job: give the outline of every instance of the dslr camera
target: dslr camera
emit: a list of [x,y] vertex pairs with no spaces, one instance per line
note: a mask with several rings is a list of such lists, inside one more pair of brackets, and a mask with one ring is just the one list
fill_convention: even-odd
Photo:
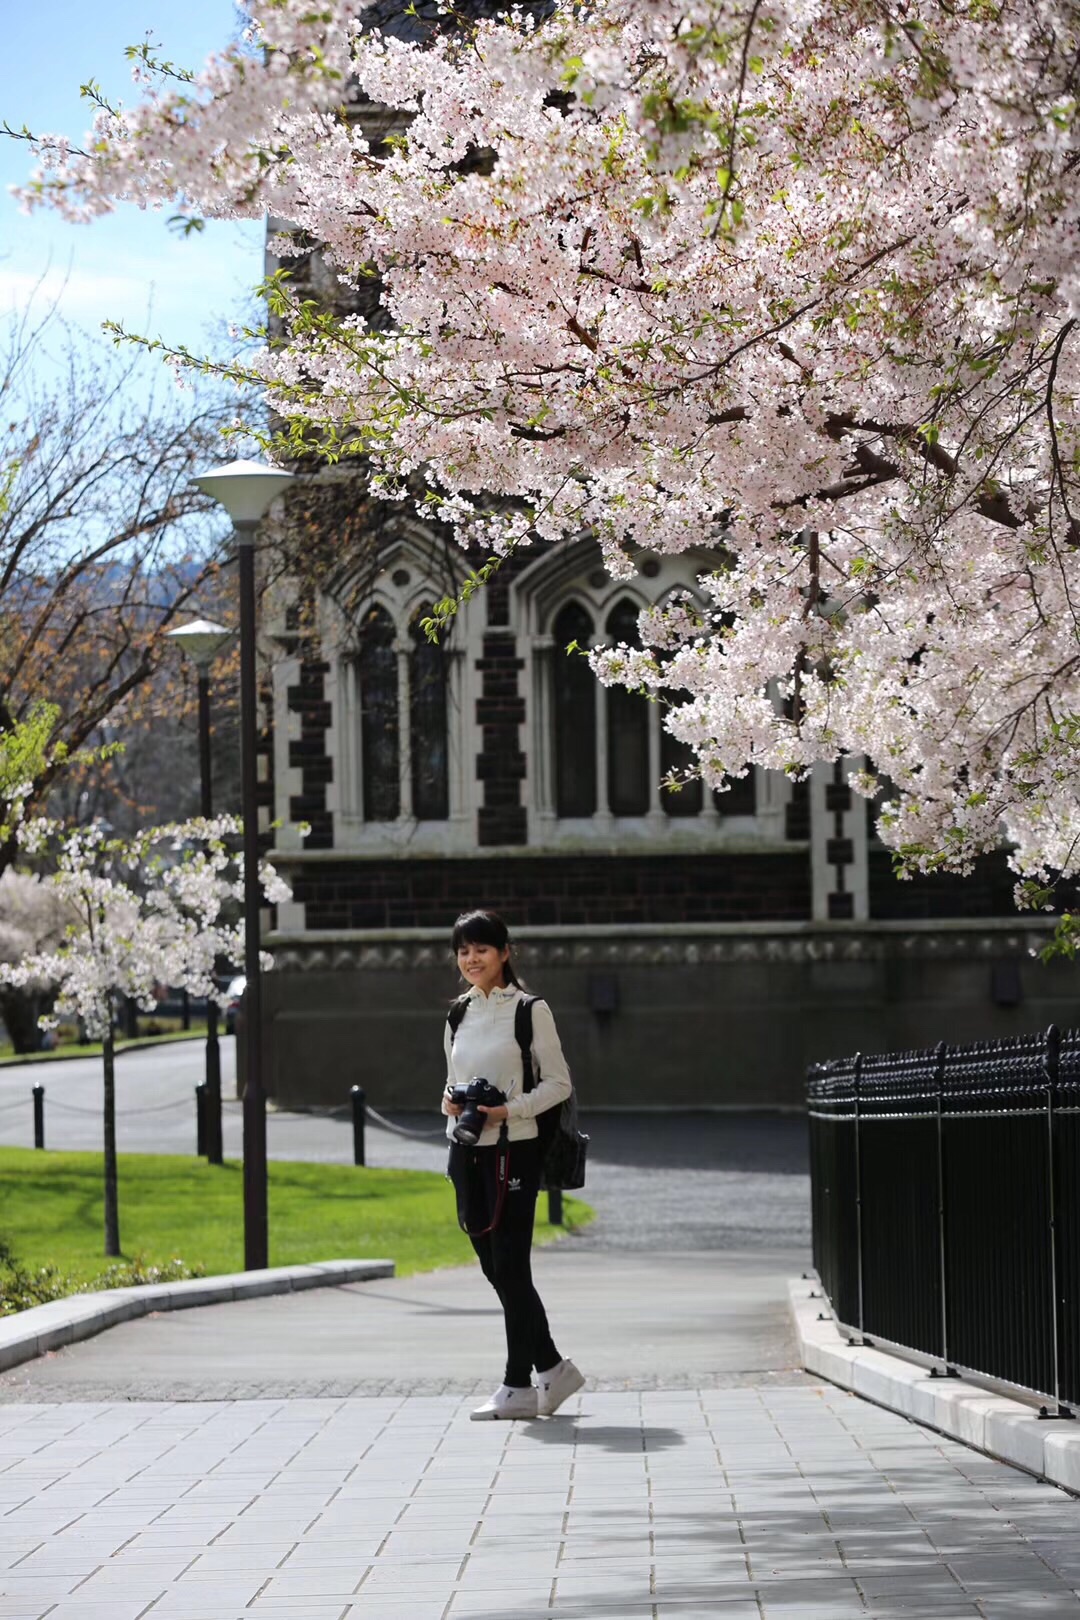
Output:
[[463,1109],[457,1119],[452,1132],[453,1139],[462,1145],[471,1146],[476,1144],[487,1123],[486,1116],[479,1111],[481,1107],[496,1107],[506,1103],[506,1095],[482,1077],[473,1077],[468,1083],[455,1085],[451,1094],[451,1101]]

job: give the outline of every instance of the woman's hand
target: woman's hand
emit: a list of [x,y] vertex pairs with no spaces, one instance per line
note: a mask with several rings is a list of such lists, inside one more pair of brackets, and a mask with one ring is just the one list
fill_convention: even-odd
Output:
[[495,1124],[505,1122],[508,1118],[508,1108],[504,1105],[489,1107],[478,1105],[478,1111],[486,1116],[489,1124]]

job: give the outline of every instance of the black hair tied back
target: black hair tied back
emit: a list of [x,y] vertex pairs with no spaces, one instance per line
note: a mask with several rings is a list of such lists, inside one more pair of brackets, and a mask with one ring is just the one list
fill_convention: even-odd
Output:
[[[510,946],[509,930],[499,914],[491,910],[477,909],[462,914],[457,918],[452,931],[451,946],[455,956],[463,944],[475,944],[492,946],[500,951]],[[504,977],[507,984],[522,988],[510,956],[504,965]]]

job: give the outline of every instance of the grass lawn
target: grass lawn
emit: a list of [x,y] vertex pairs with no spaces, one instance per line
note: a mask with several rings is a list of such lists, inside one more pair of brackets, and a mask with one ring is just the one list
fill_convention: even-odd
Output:
[[[62,1042],[52,1050],[17,1055],[11,1043],[0,1041],[0,1066],[8,1064],[45,1063],[62,1059],[101,1056],[102,1047],[100,1042],[79,1043],[75,1042]],[[115,1042],[115,1050],[119,1052],[134,1045],[143,1046],[195,1039],[206,1039],[205,1023],[194,1024],[188,1032],[178,1028],[154,1035],[141,1035],[133,1039],[118,1037]],[[224,1036],[223,1020],[219,1033]]]
[[[350,1166],[271,1161],[269,1168],[270,1262],[271,1266],[340,1258],[391,1258],[399,1276],[472,1261],[471,1245],[457,1227],[452,1190],[438,1172],[354,1168]],[[242,1167],[236,1160],[214,1167],[192,1156],[122,1154],[119,1159],[120,1236],[123,1255],[160,1264],[176,1257],[211,1274],[243,1270]],[[51,1265],[79,1279],[90,1279],[104,1270],[102,1168],[101,1153],[0,1148],[0,1237],[26,1266]],[[564,1194],[565,1229],[586,1224],[593,1216],[588,1206]],[[542,1195],[538,1202],[537,1241],[546,1242],[560,1234],[546,1223],[547,1199]]]

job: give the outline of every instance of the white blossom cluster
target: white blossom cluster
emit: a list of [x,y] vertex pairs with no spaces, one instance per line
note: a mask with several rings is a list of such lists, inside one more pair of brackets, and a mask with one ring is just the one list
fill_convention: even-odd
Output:
[[[226,53],[183,93],[166,86],[97,132],[88,157],[46,146],[43,172],[30,192],[81,218],[127,199],[227,216],[269,212],[319,243],[346,284],[378,271],[391,329],[329,318],[273,289],[290,337],[258,366],[275,411],[312,426],[331,454],[360,447],[391,482],[421,468],[463,536],[497,551],[526,539],[595,533],[614,573],[632,571],[636,547],[671,552],[722,540],[722,561],[701,583],[701,607],[647,616],[644,648],[596,655],[600,678],[684,692],[665,722],[695,749],[710,784],[755,763],[796,772],[845,752],[868,757],[862,790],[892,782],[882,835],[916,865],[964,869],[1007,830],[1020,873],[1080,872],[1080,419],[1080,143],[1078,133],[1080,14],[1071,0],[687,0],[558,0],[540,22],[514,13],[416,45],[353,29],[354,6],[265,0],[252,8],[268,53],[261,62]],[[401,137],[390,150],[369,148],[361,122],[340,109],[347,72],[373,100],[401,110]],[[504,500],[504,521],[478,493]]]
[[[13,962],[0,963],[0,982],[17,987],[50,986],[56,990],[55,1016],[81,1016],[90,1035],[100,1039],[109,1030],[114,996],[124,994],[146,1011],[154,1010],[158,986],[183,987],[195,996],[223,1002],[224,996],[214,977],[216,958],[239,961],[243,954],[243,879],[234,845],[242,826],[236,818],[221,816],[150,828],[130,839],[116,838],[100,823],[71,830],[43,816],[25,820],[15,830],[23,853],[51,868],[39,884],[49,890],[56,906],[71,919],[61,942],[51,949],[25,952]],[[267,862],[260,871],[262,893],[271,905],[288,899],[291,891]],[[271,968],[272,958],[264,953],[263,967]]]

